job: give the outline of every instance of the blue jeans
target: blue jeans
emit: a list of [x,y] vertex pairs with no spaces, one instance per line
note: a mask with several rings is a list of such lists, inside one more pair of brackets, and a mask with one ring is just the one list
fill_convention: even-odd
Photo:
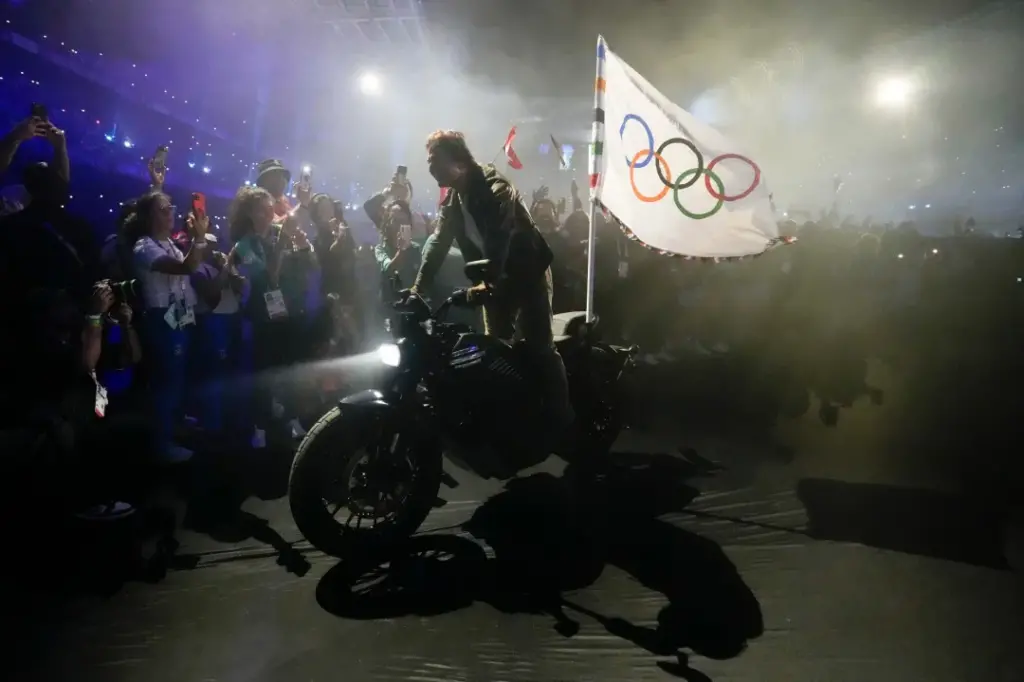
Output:
[[207,313],[200,316],[197,320],[197,351],[196,366],[199,383],[198,406],[200,423],[204,428],[214,432],[222,432],[225,428],[225,412],[227,385],[232,377],[235,357],[232,351],[234,329],[238,316]]
[[183,404],[185,395],[189,328],[172,329],[164,319],[167,308],[147,309],[143,318],[143,338],[146,353],[144,360],[149,371],[152,394],[153,423],[158,451],[166,450],[172,443],[175,427],[183,413]]

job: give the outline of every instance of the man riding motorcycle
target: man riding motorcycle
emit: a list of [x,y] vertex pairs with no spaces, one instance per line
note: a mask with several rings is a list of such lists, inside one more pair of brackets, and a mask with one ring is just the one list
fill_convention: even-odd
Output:
[[518,191],[491,165],[479,166],[468,148],[463,134],[455,131],[437,131],[429,136],[426,145],[430,173],[442,188],[451,188],[440,209],[437,228],[424,244],[421,267],[410,295],[427,290],[455,241],[467,261],[489,259],[494,267],[493,281],[477,284],[468,290],[468,301],[483,305],[484,333],[504,339],[520,339],[533,350],[542,374],[545,393],[544,403],[555,430],[569,428],[574,420],[565,368],[555,347],[552,332],[552,283],[551,274],[552,252],[535,224]]

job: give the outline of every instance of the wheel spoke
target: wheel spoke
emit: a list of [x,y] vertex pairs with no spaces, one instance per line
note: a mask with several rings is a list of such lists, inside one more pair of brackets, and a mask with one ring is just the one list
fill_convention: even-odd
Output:
[[[415,459],[405,446],[406,439],[380,424],[374,438],[348,460],[343,471],[325,493],[322,502],[334,521],[350,532],[373,533],[378,526],[392,524],[416,486],[420,474]],[[349,514],[342,520],[339,514],[346,507]]]

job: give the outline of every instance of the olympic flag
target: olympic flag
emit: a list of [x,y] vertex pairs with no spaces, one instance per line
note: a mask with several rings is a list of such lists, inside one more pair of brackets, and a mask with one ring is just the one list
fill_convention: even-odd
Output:
[[600,36],[597,48],[597,74],[595,84],[595,113],[590,154],[591,198],[612,213],[635,239],[657,251],[691,257],[730,258],[759,254],[780,240],[770,196],[757,164],[738,149],[735,143],[667,99],[608,47]]

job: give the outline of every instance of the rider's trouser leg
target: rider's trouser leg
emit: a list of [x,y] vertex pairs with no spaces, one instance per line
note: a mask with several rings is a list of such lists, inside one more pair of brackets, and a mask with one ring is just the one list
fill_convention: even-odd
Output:
[[484,323],[485,333],[507,339],[520,339],[530,347],[540,366],[543,379],[545,405],[555,425],[561,428],[568,428],[573,422],[574,416],[564,364],[554,345],[552,333],[552,310],[551,306],[552,288],[551,272],[549,268],[543,277],[517,290],[512,300],[493,300],[484,306]]

